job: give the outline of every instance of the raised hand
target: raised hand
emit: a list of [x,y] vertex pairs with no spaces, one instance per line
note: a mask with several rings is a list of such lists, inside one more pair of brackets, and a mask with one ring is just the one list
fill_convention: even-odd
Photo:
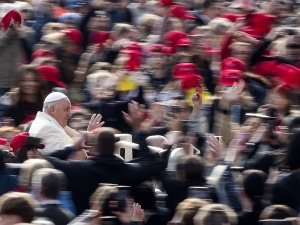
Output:
[[89,122],[89,124],[87,130],[88,131],[90,132],[95,129],[102,127],[105,122],[101,122],[102,116],[101,114],[93,114]]

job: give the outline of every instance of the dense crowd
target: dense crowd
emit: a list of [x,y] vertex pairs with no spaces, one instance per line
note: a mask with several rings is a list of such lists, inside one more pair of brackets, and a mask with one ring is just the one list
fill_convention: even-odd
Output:
[[300,199],[300,15],[299,1],[294,0],[236,0],[232,1],[208,0],[30,0],[26,1],[0,0],[0,225],[28,224],[45,225],[175,225],[299,225]]

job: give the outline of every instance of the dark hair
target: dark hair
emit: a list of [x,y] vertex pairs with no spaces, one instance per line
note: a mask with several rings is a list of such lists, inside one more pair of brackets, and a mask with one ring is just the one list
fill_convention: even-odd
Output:
[[55,173],[49,172],[49,173],[44,175],[41,180],[41,193],[42,195],[51,199],[57,199],[60,191],[61,189],[62,183],[61,179],[62,179],[59,175]]
[[258,212],[260,213],[263,209],[264,208],[262,202],[262,200],[264,193],[265,178],[260,173],[256,172],[252,172],[246,176],[243,182],[245,193],[249,199],[253,202],[253,206],[252,208],[253,212]]
[[98,153],[105,155],[111,155],[114,153],[115,147],[115,138],[114,134],[110,131],[106,130],[108,131],[101,131],[98,136],[98,143],[97,147]]
[[203,2],[202,9],[206,9],[210,7],[214,4],[218,2],[219,1],[213,0],[206,0]]
[[15,158],[15,162],[18,163],[22,163],[28,159],[27,154],[27,153],[31,148],[32,147],[27,147],[26,146],[19,148],[14,154]]
[[156,203],[155,194],[152,186],[147,184],[143,184],[139,186],[135,188],[134,188],[132,193],[134,198],[134,200],[137,204],[138,202],[144,210],[155,210],[156,208]]
[[193,156],[186,157],[186,158],[183,166],[185,178],[188,181],[194,181],[201,182],[205,182],[204,171],[205,166],[203,161],[200,157],[194,156]]
[[300,143],[300,131],[297,131],[292,137],[291,141],[287,149],[286,164],[288,167],[289,165],[289,169],[294,170],[299,169],[300,167],[300,153],[299,149]]

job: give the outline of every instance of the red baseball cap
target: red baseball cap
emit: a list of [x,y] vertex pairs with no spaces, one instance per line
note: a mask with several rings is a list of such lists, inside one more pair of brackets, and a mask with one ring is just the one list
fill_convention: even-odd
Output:
[[120,51],[121,54],[125,54],[129,56],[129,58],[125,65],[125,69],[127,69],[129,71],[135,71],[139,68],[141,64],[141,60],[142,54],[140,51],[136,50],[129,50],[125,49]]
[[175,46],[177,41],[183,38],[186,38],[187,36],[188,35],[184,32],[178,31],[169,31],[171,32],[167,32],[164,36],[164,38],[163,38],[167,46],[172,47],[174,47]]
[[0,138],[0,145],[5,145],[7,143],[7,139]]
[[79,30],[75,29],[65,29],[61,31],[75,44],[75,45],[80,46],[82,45],[83,39],[82,33]]
[[68,86],[61,80],[61,76],[59,70],[56,68],[52,66],[46,65],[42,66],[37,67],[37,70],[42,77],[48,82],[52,82],[56,84],[59,87],[61,87],[64,88]]
[[238,70],[223,70],[221,73],[220,80],[219,84],[222,86],[231,87],[235,82],[237,83],[242,77],[242,71]]
[[155,53],[168,54],[169,52],[169,50],[165,45],[161,44],[153,44],[149,46],[147,50],[149,54],[150,53]]
[[161,0],[161,5],[163,6],[167,6],[172,5],[173,1],[172,3],[172,0]]
[[231,14],[221,14],[220,17],[223,18],[230,20],[231,22],[235,22],[239,19],[245,18],[247,16],[244,14],[235,14],[229,13]]
[[[27,145],[27,137],[31,135],[27,132],[23,132],[23,133],[18,134],[14,136],[10,144],[11,149],[12,148],[11,152],[14,152],[18,150],[18,149]],[[40,144],[37,146],[36,147],[40,149],[44,149],[45,147],[45,145],[44,144]]]
[[276,74],[279,79],[278,81],[278,85],[283,85],[292,89],[300,89],[300,70],[297,68],[291,65],[285,64],[281,63],[283,64],[280,64],[274,68],[274,71],[276,71]]
[[178,5],[171,5],[170,8],[170,12],[172,16],[183,19],[196,19],[196,17],[188,13],[185,7]]
[[92,44],[98,44],[102,49],[103,44],[109,39],[110,39],[111,33],[106,31],[96,31],[92,32],[89,39],[89,43]]
[[22,18],[20,13],[14,10],[9,11],[4,17],[3,17],[1,21],[0,26],[4,28],[3,29],[5,32],[9,27],[12,21],[15,23],[17,23],[21,24],[22,22]]
[[131,50],[136,51],[143,52],[143,48],[142,47],[138,42],[131,42],[128,46],[123,49],[126,50]]
[[192,75],[185,76],[181,81],[180,86],[181,90],[186,90],[197,87],[201,87],[203,78],[200,76],[196,74],[190,74]]
[[177,40],[177,41],[175,46],[178,47],[190,47],[192,46],[192,42],[190,38],[184,38]]
[[271,76],[272,77],[276,75],[275,69],[278,64],[278,61],[274,61],[276,60],[272,61],[265,61],[257,63],[253,66],[252,72],[259,75],[267,77],[267,76]]
[[175,66],[173,70],[172,77],[177,79],[181,79],[187,76],[195,74],[198,74],[196,65],[193,63],[180,63]]
[[238,59],[233,57],[229,57],[225,59],[224,59],[221,64],[222,71],[223,70],[246,70],[246,66],[245,63]]
[[56,57],[55,53],[51,51],[40,49],[42,50],[38,50],[36,51],[32,54],[32,58],[33,60],[38,58],[45,57]]

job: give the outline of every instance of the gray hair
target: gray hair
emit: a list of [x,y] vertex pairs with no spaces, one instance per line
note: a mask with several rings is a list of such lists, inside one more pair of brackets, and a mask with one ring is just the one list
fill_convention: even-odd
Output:
[[43,108],[43,112],[48,114],[50,110],[51,107],[57,107],[57,102],[59,101],[55,101],[55,102],[44,103]]

